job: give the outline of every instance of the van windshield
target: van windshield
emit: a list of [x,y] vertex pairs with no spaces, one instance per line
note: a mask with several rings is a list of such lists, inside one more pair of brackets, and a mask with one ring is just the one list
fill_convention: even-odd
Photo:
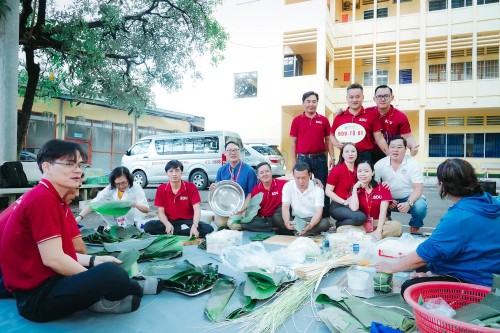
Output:
[[258,152],[263,155],[276,155],[276,153],[271,147],[267,146],[252,146],[252,148],[256,150]]

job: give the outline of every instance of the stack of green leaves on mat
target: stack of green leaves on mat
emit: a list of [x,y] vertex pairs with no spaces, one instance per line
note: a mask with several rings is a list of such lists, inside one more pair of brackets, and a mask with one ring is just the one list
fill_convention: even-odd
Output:
[[245,217],[238,215],[231,216],[230,219],[233,223],[247,223],[251,222],[253,218],[257,215],[258,212],[261,207],[260,204],[262,200],[263,196],[263,193],[259,193],[250,199],[248,207],[246,210]]
[[269,298],[274,295],[280,286],[285,282],[289,282],[289,281],[285,272],[273,273],[268,273],[261,269],[257,268],[255,270],[246,272],[247,276],[245,283],[244,290],[244,294],[252,299],[261,300]]
[[104,243],[104,248],[91,247],[87,246],[87,250],[89,254],[104,255],[116,255],[120,252],[130,251],[134,249],[140,252],[139,262],[158,260],[166,260],[177,257],[182,254],[183,248],[183,244],[176,235],[161,235],[155,236],[145,235],[145,237],[141,239],[127,239],[127,240],[110,243]]
[[485,327],[490,327],[500,329],[500,275],[493,274],[493,285],[490,293],[485,296],[479,303],[467,305],[456,310],[456,314],[453,319],[454,319]]
[[[351,331],[370,331],[371,322],[378,322],[386,326],[405,332],[412,332],[416,330],[415,322],[412,314],[403,303],[402,299],[400,295],[392,294],[388,298],[384,295],[378,297],[383,298],[390,299],[390,304],[382,305],[384,302],[378,302],[377,297],[366,300],[340,293],[322,293],[316,298],[316,302],[325,305],[325,309],[321,310],[318,314],[322,321],[327,325],[331,332],[337,333]],[[396,307],[400,304],[399,308]]]
[[188,293],[195,293],[208,287],[214,284],[218,277],[218,266],[214,266],[210,264],[199,266],[192,265],[187,259],[174,265],[149,265],[140,273],[145,277],[154,277],[164,280],[164,284],[165,288],[173,288]]
[[127,214],[130,210],[133,203],[129,201],[115,200],[114,201],[94,202],[90,202],[89,205],[93,210],[99,213],[104,215],[117,216],[123,216]]
[[86,243],[95,244],[111,243],[133,238],[142,238],[150,236],[140,231],[134,226],[121,227],[114,225],[109,228],[109,230],[105,230],[104,226],[99,226],[97,230],[91,229],[83,229],[81,232],[83,241]]
[[249,297],[244,294],[244,284],[237,285],[233,281],[226,279],[218,279],[215,283],[212,289],[205,308],[205,314],[212,322],[220,322],[227,319],[233,319],[238,317],[244,313],[252,310],[255,306],[257,301]]
[[392,291],[393,286],[392,275],[387,273],[382,272],[378,272],[373,275],[374,289],[376,291],[384,292],[386,293]]
[[271,237],[270,235],[258,233],[248,238],[252,241],[263,241]]

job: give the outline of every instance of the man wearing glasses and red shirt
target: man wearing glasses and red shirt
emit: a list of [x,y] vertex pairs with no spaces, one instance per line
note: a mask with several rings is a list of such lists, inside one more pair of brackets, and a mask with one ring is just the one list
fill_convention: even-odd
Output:
[[[367,107],[365,111],[374,111],[379,117],[380,124],[382,127],[382,133],[384,136],[387,143],[393,136],[398,135],[406,139],[412,157],[413,156],[417,155],[419,146],[416,142],[412,134],[410,125],[407,116],[402,112],[394,107],[391,103],[393,101],[394,97],[392,89],[386,85],[380,85],[375,90],[375,95],[373,99],[376,104],[374,107]],[[386,156],[386,154],[382,152],[377,145],[372,153],[372,162],[375,163]]]

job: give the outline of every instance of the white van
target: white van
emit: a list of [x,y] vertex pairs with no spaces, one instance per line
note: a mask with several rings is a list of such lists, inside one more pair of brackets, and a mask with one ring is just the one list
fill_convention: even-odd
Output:
[[224,150],[226,142],[233,141],[237,143],[242,147],[242,140],[238,134],[225,131],[209,131],[205,132],[197,132],[175,133],[164,135],[157,135],[145,137],[133,145],[122,158],[122,165],[128,168],[134,177],[134,181],[143,188],[152,183],[163,183],[168,181],[165,170],[165,165],[171,160],[175,159],[181,161],[184,167],[183,179],[194,183],[199,190],[205,189],[209,183],[214,181],[218,170],[225,162]]

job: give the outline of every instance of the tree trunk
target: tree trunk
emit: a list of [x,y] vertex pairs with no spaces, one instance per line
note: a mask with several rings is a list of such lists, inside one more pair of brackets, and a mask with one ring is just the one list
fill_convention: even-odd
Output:
[[24,144],[25,138],[27,134],[30,119],[36,93],[36,89],[39,81],[40,69],[39,64],[35,63],[34,52],[29,46],[25,46],[26,62],[26,66],[28,77],[27,85],[22,107],[21,112],[18,116],[17,143],[17,152],[19,156]]

